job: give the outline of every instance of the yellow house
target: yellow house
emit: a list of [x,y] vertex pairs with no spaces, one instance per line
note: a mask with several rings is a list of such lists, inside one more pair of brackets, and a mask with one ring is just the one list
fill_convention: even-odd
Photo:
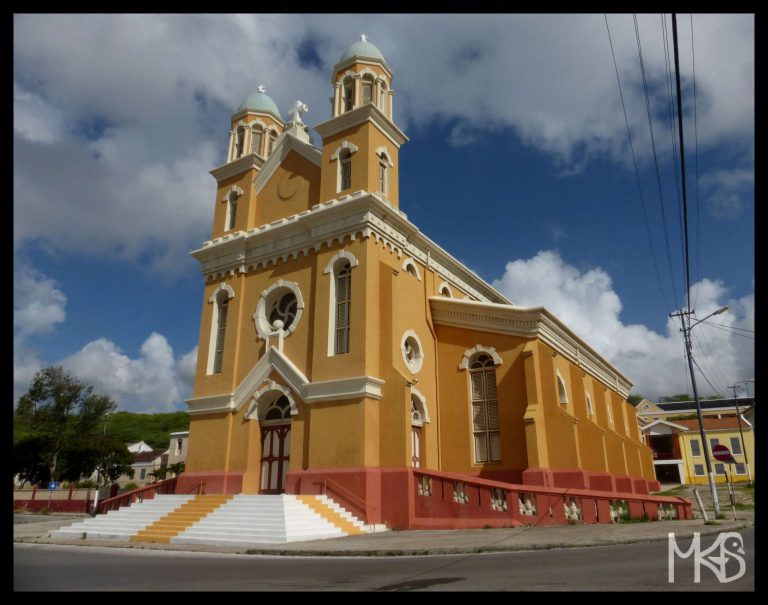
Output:
[[331,73],[331,117],[314,127],[323,140],[315,147],[301,118],[307,106],[297,101],[286,123],[262,86],[233,113],[227,161],[210,172],[218,182],[210,240],[194,251],[205,280],[194,394],[188,402],[191,424],[185,474],[179,478],[178,492],[204,482],[207,493],[333,493],[374,522],[408,523],[415,509],[413,494],[431,495],[437,483],[452,490],[453,503],[467,503],[474,487],[491,490],[491,507],[506,508],[496,497],[511,484],[641,495],[657,488],[651,452],[642,442],[633,406],[626,401],[632,383],[547,309],[518,307],[418,230],[399,208],[399,149],[408,139],[393,121],[393,73],[380,51],[363,36],[343,54]]
[[[658,403],[643,400],[638,405],[638,420],[645,442],[653,451],[656,478],[663,483],[708,484],[705,456],[695,405],[693,401]],[[732,482],[750,482],[754,480],[755,469],[754,433],[752,424],[741,414],[754,400],[742,400],[737,408],[733,399],[718,399],[700,401],[704,427],[715,483],[725,483],[729,475]],[[733,458],[733,463],[720,462],[712,456],[712,449],[719,445],[727,447]]]

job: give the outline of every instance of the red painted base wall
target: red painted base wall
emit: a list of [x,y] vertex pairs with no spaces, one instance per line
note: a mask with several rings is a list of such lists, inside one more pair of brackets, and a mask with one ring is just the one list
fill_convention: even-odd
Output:
[[[658,519],[660,505],[674,510],[677,518],[692,519],[691,503],[683,498],[654,496],[648,492],[658,490],[658,482],[641,478],[589,472],[578,469],[531,469],[474,475],[442,472],[404,467],[391,468],[352,467],[288,471],[284,491],[289,494],[325,494],[369,524],[386,524],[389,528],[428,529],[450,529],[574,523],[611,523],[611,505],[618,510],[618,502],[632,518]],[[176,493],[193,493],[204,481],[204,493],[240,493],[242,489],[242,473],[207,472],[203,473],[185,473],[179,477]],[[529,510],[520,503],[530,502],[534,507]]]

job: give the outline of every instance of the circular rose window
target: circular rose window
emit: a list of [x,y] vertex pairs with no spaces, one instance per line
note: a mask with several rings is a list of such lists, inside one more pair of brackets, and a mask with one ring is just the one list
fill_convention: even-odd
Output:
[[297,283],[280,280],[263,292],[260,297],[253,317],[258,336],[265,340],[270,336],[282,333],[284,337],[290,335],[298,326],[304,305],[303,299]]

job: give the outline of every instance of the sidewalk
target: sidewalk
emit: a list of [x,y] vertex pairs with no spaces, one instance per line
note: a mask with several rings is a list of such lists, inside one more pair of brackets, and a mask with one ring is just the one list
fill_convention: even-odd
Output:
[[466,530],[392,531],[323,540],[270,545],[254,545],[250,548],[207,545],[183,545],[90,540],[53,539],[47,537],[47,532],[75,522],[79,517],[44,517],[39,521],[14,524],[14,542],[161,550],[302,556],[383,556],[457,554],[485,552],[498,552],[596,546],[652,541],[666,541],[671,531],[678,540],[699,531],[702,535],[737,530],[754,524],[754,511],[737,511],[737,522],[730,514],[715,525],[707,525],[701,520],[580,525],[558,525],[516,528]]

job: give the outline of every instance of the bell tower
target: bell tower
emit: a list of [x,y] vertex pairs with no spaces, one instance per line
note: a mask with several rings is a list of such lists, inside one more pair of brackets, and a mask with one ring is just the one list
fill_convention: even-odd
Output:
[[259,85],[256,92],[245,99],[231,117],[231,130],[225,163],[210,172],[217,181],[217,200],[211,237],[214,238],[249,228],[249,218],[254,199],[252,183],[266,161],[271,155],[275,147],[277,139],[282,135],[286,128],[276,104],[267,94],[264,85]]
[[399,147],[409,139],[393,122],[393,105],[392,72],[380,51],[362,34],[359,41],[350,46],[333,69],[331,81],[334,93],[331,99],[332,118],[314,127],[322,139],[322,160],[320,194],[320,203],[361,190],[378,194],[395,206],[399,206]]

